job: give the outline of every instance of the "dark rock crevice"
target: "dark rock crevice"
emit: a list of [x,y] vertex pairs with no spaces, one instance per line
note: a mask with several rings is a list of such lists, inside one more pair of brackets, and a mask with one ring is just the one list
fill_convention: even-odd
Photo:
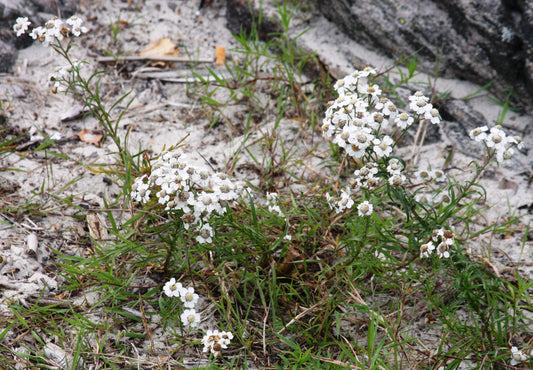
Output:
[[415,1],[367,0],[317,0],[321,13],[347,35],[370,49],[393,58],[405,57],[416,53],[422,60],[421,67],[424,72],[431,73],[438,57],[440,65],[439,75],[447,77],[457,77],[483,85],[493,80],[492,91],[499,99],[504,100],[509,91],[514,91],[512,103],[526,111],[533,110],[533,3],[527,0],[419,0]]

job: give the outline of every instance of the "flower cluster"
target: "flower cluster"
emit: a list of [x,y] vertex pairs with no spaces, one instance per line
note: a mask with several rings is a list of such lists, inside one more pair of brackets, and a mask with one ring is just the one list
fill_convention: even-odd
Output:
[[199,295],[195,293],[194,288],[192,287],[185,288],[181,283],[177,282],[174,277],[164,285],[163,290],[165,294],[169,297],[175,297],[180,298],[184,307],[186,308],[180,317],[184,326],[187,327],[193,328],[197,327],[201,320],[200,314],[196,312],[195,307],[199,299]]
[[266,198],[268,205],[268,211],[276,214],[281,217],[285,216],[280,207],[278,203],[279,203],[279,197],[278,193],[272,192],[267,192],[266,194]]
[[[199,300],[199,295],[196,294],[193,287],[185,287],[179,282],[177,282],[175,278],[171,278],[163,287],[163,291],[166,296],[173,298],[180,298],[183,306],[185,308],[180,316],[183,326],[187,328],[197,328],[201,321],[201,315],[197,312],[195,308]],[[227,348],[233,338],[233,334],[230,332],[220,332],[217,330],[207,330],[207,334],[203,337],[202,342],[204,346],[203,351],[206,352],[210,351],[216,356],[220,355],[221,350]]]
[[514,147],[521,149],[523,145],[521,137],[517,136],[507,136],[503,130],[502,126],[498,125],[489,129],[487,126],[482,126],[471,130],[469,134],[472,139],[478,142],[483,142],[489,150],[496,154],[496,159],[499,164],[511,158],[514,152]]
[[[78,37],[83,33],[87,33],[88,29],[81,24],[83,24],[83,20],[75,15],[72,15],[69,19],[65,20],[55,17],[46,22],[44,26],[34,27],[29,34],[34,40],[37,40],[46,46],[52,43],[59,42],[65,38],[74,36]],[[29,22],[27,17],[17,17],[16,24],[12,27],[18,37],[27,32],[32,22]]]
[[334,87],[339,96],[336,100],[329,103],[322,126],[323,134],[345,150],[347,154],[354,158],[385,158],[391,155],[394,144],[394,140],[383,132],[391,126],[395,126],[403,130],[412,125],[415,121],[428,120],[435,124],[441,123],[439,113],[421,92],[417,92],[409,98],[409,109],[414,112],[414,117],[406,113],[400,113],[395,105],[387,98],[381,95],[381,90],[378,85],[372,83],[369,77],[377,73],[374,69],[368,67],[361,71],[357,71],[337,81]]
[[[330,138],[332,142],[343,148],[349,156],[362,162],[362,166],[354,172],[354,176],[347,188],[342,190],[339,196],[333,197],[326,193],[326,198],[331,209],[338,213],[342,212],[354,206],[356,202],[351,198],[362,191],[372,192],[381,187],[385,181],[392,187],[402,186],[406,182],[406,177],[403,173],[404,163],[398,159],[391,157],[395,143],[393,139],[385,133],[396,129],[405,130],[415,122],[427,120],[435,124],[441,123],[439,113],[421,92],[417,92],[409,98],[409,107],[413,114],[400,112],[392,101],[382,95],[380,87],[372,82],[372,77],[377,72],[373,69],[368,67],[361,71],[357,71],[337,81],[334,87],[339,96],[336,100],[329,103],[323,121],[322,130],[325,137]],[[359,216],[369,216],[373,210],[372,204],[365,201],[357,206]]]
[[226,211],[226,206],[232,206],[244,191],[243,187],[232,181],[223,173],[212,174],[208,169],[191,165],[188,158],[177,151],[165,153],[152,163],[152,170],[150,174],[137,178],[132,185],[131,198],[137,202],[148,203],[154,194],[158,204],[164,206],[166,210],[179,213],[185,229],[194,228],[197,232],[196,240],[200,243],[211,243],[214,232],[208,222],[212,215],[223,215]]
[[233,338],[233,333],[229,332],[214,330],[207,330],[207,331],[202,340],[202,344],[204,345],[203,352],[207,352],[210,351],[215,357],[219,355],[222,349],[226,349],[230,343]]
[[439,258],[449,258],[450,255],[449,250],[453,246],[455,237],[452,231],[443,229],[433,230],[432,239],[428,242],[421,245],[420,250],[420,258],[429,257],[435,250]]

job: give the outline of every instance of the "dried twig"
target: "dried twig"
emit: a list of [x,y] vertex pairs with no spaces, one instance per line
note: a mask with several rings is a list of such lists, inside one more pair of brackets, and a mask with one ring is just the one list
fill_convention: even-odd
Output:
[[166,56],[153,57],[151,56],[142,56],[135,55],[131,56],[116,57],[105,56],[97,57],[96,61],[100,63],[104,63],[117,62],[117,63],[129,61],[152,61],[167,62],[190,63],[192,64],[197,63],[213,63],[216,61],[213,59],[189,59],[176,57]]

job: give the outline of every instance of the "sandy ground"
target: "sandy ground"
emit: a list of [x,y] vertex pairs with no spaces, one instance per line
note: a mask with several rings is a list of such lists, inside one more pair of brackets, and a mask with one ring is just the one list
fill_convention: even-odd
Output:
[[[83,130],[99,130],[98,122],[92,117],[72,119],[81,108],[80,103],[66,96],[50,94],[47,79],[56,66],[64,64],[51,50],[36,43],[20,53],[12,74],[0,75],[0,98],[8,104],[8,121],[10,125],[29,132],[28,141],[35,141],[31,146],[1,158],[2,206],[22,206],[18,220],[0,213],[0,253],[4,260],[0,273],[0,285],[4,288],[0,311],[6,311],[6,298],[28,300],[45,290],[46,294],[56,294],[61,283],[55,271],[52,248],[71,253],[83,253],[78,243],[88,233],[85,221],[74,221],[69,215],[79,213],[56,201],[71,194],[73,203],[89,208],[104,208],[102,197],[113,198],[119,190],[103,176],[90,171],[87,167],[113,162],[114,145],[108,139],[99,147],[79,140],[77,134]],[[91,30],[72,51],[79,60],[88,60],[87,73],[104,67],[94,60],[104,54],[103,49],[137,54],[153,41],[165,37],[171,38],[178,46],[184,58],[214,60],[216,46],[225,46],[228,58],[240,58],[230,50],[237,44],[225,26],[225,9],[217,2],[199,12],[199,1],[146,1],[136,8],[123,1],[115,0],[109,2],[87,3],[78,13],[84,18],[92,20],[86,24]],[[135,99],[121,124],[121,129],[131,128],[130,147],[149,149],[155,154],[186,137],[186,149],[200,164],[206,161],[217,170],[223,170],[227,162],[244,141],[242,134],[243,119],[238,106],[228,113],[237,130],[224,123],[208,130],[209,123],[202,114],[200,104],[189,97],[188,84],[142,78],[143,74],[154,70],[149,65],[137,63],[125,74],[111,68],[102,81],[102,90],[110,99],[131,90]],[[486,188],[490,205],[480,222],[488,224],[503,220],[511,215],[524,215],[515,234],[490,236],[482,239],[472,248],[489,247],[494,264],[500,272],[518,266],[527,278],[533,278],[533,248],[531,236],[524,238],[524,232],[529,224],[533,195],[528,182],[532,159],[525,152],[519,153],[511,166],[492,169],[481,180]],[[393,65],[393,61],[367,49],[342,35],[333,24],[315,14],[298,14],[294,21],[294,34],[310,28],[300,39],[303,49],[316,51],[335,78],[347,75],[355,66],[374,65],[378,70]],[[329,148],[320,136],[304,134],[300,122],[285,120],[280,125],[281,135],[304,156],[313,141],[322,140],[314,156],[305,157],[311,168],[315,168]],[[422,147],[419,164],[429,163],[434,167],[443,164],[445,148],[453,142],[445,138],[443,142]],[[510,113],[506,124],[522,133],[526,147],[532,148],[533,117]],[[464,81],[440,79],[437,85],[439,91],[451,90],[454,97],[466,96],[480,88]],[[483,115],[489,124],[496,120],[501,108],[485,97],[470,102],[472,107]],[[69,156],[66,160],[43,151],[28,150],[43,142],[43,134],[56,137],[56,146],[49,150]],[[273,123],[266,114],[262,121],[254,122],[252,138],[267,134]],[[175,78],[192,79],[190,65],[177,63],[170,70]],[[472,159],[459,149],[454,158],[454,166],[461,167]],[[114,43],[109,24],[120,19],[124,23]],[[256,181],[254,173],[243,166],[235,175]],[[43,211],[42,217],[23,209],[30,205]],[[302,168],[302,175],[312,180],[317,174]],[[225,68],[208,63],[216,71],[224,73]],[[246,164],[250,159],[243,155],[241,163]],[[198,74],[206,73],[202,66],[198,66]],[[420,81],[427,81],[427,76],[419,75]],[[403,148],[408,156],[412,148]],[[265,6],[266,11],[272,13],[272,7]],[[168,7],[177,4],[173,11]]]

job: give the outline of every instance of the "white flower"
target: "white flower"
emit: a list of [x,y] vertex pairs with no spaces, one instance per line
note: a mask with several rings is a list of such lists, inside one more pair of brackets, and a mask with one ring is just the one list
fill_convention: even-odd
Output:
[[511,360],[510,364],[513,366],[517,365],[524,361],[528,360],[528,356],[527,356],[520,351],[517,347],[513,346],[511,349]]
[[415,173],[415,177],[418,182],[428,182],[432,180],[432,175],[430,171],[426,170],[420,170]]
[[198,326],[201,320],[201,317],[199,313],[197,313],[195,309],[188,309],[184,310],[180,317],[184,326],[187,327],[194,328]]
[[439,258],[449,258],[450,254],[449,253],[449,248],[450,246],[445,242],[441,242],[437,247],[437,254]]
[[406,113],[402,113],[398,115],[397,115],[394,121],[399,128],[403,130],[412,125],[415,119]]
[[133,189],[131,196],[132,199],[137,202],[141,202],[145,203],[149,201],[151,192],[150,188],[149,190],[150,184],[148,183],[144,183],[142,180],[146,178],[145,174],[142,178],[137,178],[132,187]]
[[16,23],[13,27],[13,29],[16,33],[17,38],[18,37],[23,34],[27,31],[29,26],[31,23],[28,19],[27,17],[20,17],[16,19]]
[[191,226],[194,226],[200,222],[200,219],[197,214],[194,213],[189,211],[186,211],[181,218],[184,227],[187,231]]
[[199,231],[198,236],[197,234],[196,239],[200,244],[211,243],[212,241],[212,237],[214,234],[212,227],[207,223],[206,223],[204,224],[203,224]]
[[368,216],[372,214],[373,210],[373,205],[367,201],[365,201],[360,204],[357,206],[359,216],[363,217],[364,216]]
[[379,97],[381,94],[381,90],[377,84],[373,84],[375,85],[367,85],[365,86],[361,89],[359,91],[360,94],[366,94],[370,95],[375,98]]
[[235,191],[236,185],[229,179],[227,178],[222,180],[216,181],[213,190],[214,190],[214,194],[219,200],[229,201],[237,199],[237,194]]
[[429,103],[429,98],[425,97],[421,92],[416,92],[414,95],[409,97],[410,102],[409,107],[414,112],[419,115],[426,116],[426,113],[429,113],[433,108],[432,104]]
[[398,112],[397,108],[392,102],[388,102],[384,107],[382,111],[382,113],[390,118],[395,118],[398,114]]
[[199,295],[194,292],[194,288],[193,287],[190,287],[186,288],[182,288],[180,291],[180,297],[184,305],[184,307],[189,308],[194,308],[196,305],[199,299]]
[[43,27],[40,26],[35,28],[30,32],[30,36],[35,40],[37,39],[41,42],[44,42],[45,38],[44,33],[45,35],[46,29]]
[[171,278],[171,280],[166,283],[163,288],[164,293],[169,297],[178,297],[180,296],[180,292],[183,288],[181,283],[177,282],[176,282],[175,278]]
[[376,155],[380,158],[384,157],[388,157],[391,154],[392,150],[392,145],[394,142],[392,138],[386,135],[381,139],[382,140],[378,139],[377,138],[373,140],[373,145],[374,143],[373,149]]
[[487,136],[485,140],[486,145],[491,148],[494,147],[499,148],[497,147],[502,147],[505,145],[506,141],[506,136],[505,132],[501,129],[501,126],[495,126],[490,129],[490,132]]
[[199,214],[205,212],[209,214],[215,212],[222,215],[222,208],[218,200],[217,196],[213,193],[202,192],[198,194],[198,198],[194,203],[194,207],[195,211]]
[[392,175],[399,174],[403,170],[403,166],[401,162],[397,159],[395,158],[391,158],[388,163],[387,170],[388,173]]
[[391,186],[396,187],[397,187],[403,184],[406,179],[406,178],[403,174],[399,173],[398,174],[394,174],[390,177],[388,181]]
[[420,247],[420,258],[429,257],[429,256],[433,251],[435,248],[434,244],[430,241],[430,242],[423,244]]
[[444,231],[446,231],[442,228],[438,229],[437,229],[432,232],[432,240],[436,242],[441,238],[444,237]]
[[366,66],[363,70],[359,71],[358,70],[358,75],[360,78],[363,77],[367,77],[370,75],[376,75],[377,73],[375,69],[369,66]]
[[438,109],[433,108],[426,112],[425,117],[425,118],[430,120],[432,124],[439,124],[441,120]]
[[488,127],[486,126],[480,126],[482,127],[478,127],[470,131],[469,134],[470,138],[476,141],[480,142],[485,140],[487,136],[486,131],[488,131]]
[[341,192],[341,195],[339,200],[337,203],[337,213],[339,213],[353,206],[354,202],[350,195],[347,191],[343,189]]
[[496,152],[496,159],[498,163],[501,163],[512,158],[513,152],[515,151],[511,148],[507,149],[501,149]]

